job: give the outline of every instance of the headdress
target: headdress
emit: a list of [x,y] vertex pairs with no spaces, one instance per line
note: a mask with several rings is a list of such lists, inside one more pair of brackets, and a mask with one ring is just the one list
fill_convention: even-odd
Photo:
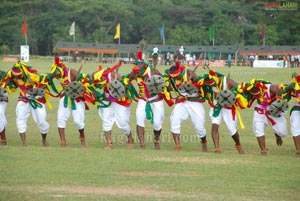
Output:
[[291,83],[293,84],[293,87],[295,91],[299,91],[300,89],[300,74],[293,73],[292,75],[292,79]]
[[140,51],[138,52],[137,53],[137,59],[134,63],[134,66],[132,68],[132,72],[137,73],[139,73],[139,75],[143,75],[147,73],[149,71],[146,69],[151,68],[151,66],[145,62],[144,61],[142,58],[142,52]]
[[67,66],[62,62],[60,61],[59,57],[55,57],[55,61],[53,65],[52,66],[51,70],[51,74],[55,74],[54,75],[60,74],[62,78],[64,76],[66,69],[67,71]]
[[11,71],[14,76],[22,75],[20,74],[26,75],[25,78],[25,80],[27,76],[31,73],[37,73],[37,70],[32,68],[31,66],[27,66],[25,63],[21,62],[17,62],[12,68]]
[[11,70],[13,75],[16,76],[23,74],[22,73],[22,72],[21,68],[15,65],[14,65]]
[[223,79],[218,78],[220,77],[224,77],[224,75],[220,73],[216,72],[212,70],[209,70],[208,74],[206,74],[204,75],[204,79],[205,85],[206,85],[210,86],[219,85],[222,80]]
[[255,79],[252,79],[250,83],[246,83],[245,86],[245,90],[249,92],[251,95],[255,95],[264,94],[264,93],[267,89],[266,85],[264,85],[270,82],[268,82],[263,80],[259,80],[254,78]]
[[171,66],[169,70],[168,71],[169,76],[172,77],[176,77],[182,73],[184,69],[184,66],[180,66],[180,65],[179,61],[176,61],[175,66]]

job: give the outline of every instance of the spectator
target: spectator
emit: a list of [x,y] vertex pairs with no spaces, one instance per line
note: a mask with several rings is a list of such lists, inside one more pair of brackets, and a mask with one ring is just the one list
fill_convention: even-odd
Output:
[[170,65],[171,60],[170,62],[171,57],[170,52],[167,52],[166,56],[166,60],[165,64],[168,65]]
[[253,64],[255,59],[253,55],[250,55],[249,59],[250,63],[250,67],[253,67]]
[[294,68],[295,62],[295,55],[291,55],[291,59],[290,60],[291,64],[291,68]]
[[232,57],[230,53],[227,58],[228,67],[230,68],[231,67]]
[[152,57],[153,61],[153,65],[155,69],[156,68],[158,61],[158,57],[159,49],[155,46],[153,49]]

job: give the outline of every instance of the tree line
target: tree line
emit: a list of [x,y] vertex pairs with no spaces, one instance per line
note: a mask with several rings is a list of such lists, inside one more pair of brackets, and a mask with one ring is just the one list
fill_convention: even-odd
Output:
[[262,30],[264,33],[265,45],[300,45],[300,25],[298,21],[300,14],[299,10],[268,10],[264,9],[264,3],[271,1],[233,0],[117,0],[106,1],[98,0],[1,0],[0,7],[0,48],[1,54],[18,54],[20,50],[20,45],[25,45],[25,39],[21,32],[23,21],[27,20],[27,39],[31,55],[49,55],[53,54],[53,48],[58,41],[72,41],[74,37],[69,35],[71,24],[75,21],[75,42],[104,43],[118,43],[118,39],[114,39],[117,24],[120,23],[120,44],[137,44],[141,41],[146,41],[150,44],[163,44],[162,31],[163,27],[164,41],[166,45],[200,46],[207,45],[263,45],[262,38]]

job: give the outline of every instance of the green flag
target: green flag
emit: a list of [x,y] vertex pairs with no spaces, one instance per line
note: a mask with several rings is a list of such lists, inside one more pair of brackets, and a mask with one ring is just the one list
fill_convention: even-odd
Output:
[[209,29],[209,40],[212,41],[214,40],[215,30],[214,26],[212,24]]

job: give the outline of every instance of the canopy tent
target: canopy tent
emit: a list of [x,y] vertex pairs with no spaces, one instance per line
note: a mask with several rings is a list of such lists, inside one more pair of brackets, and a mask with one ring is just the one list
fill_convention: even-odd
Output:
[[89,54],[118,54],[119,52],[118,50],[104,49],[99,49],[83,48],[57,48],[56,51],[56,53],[62,53],[66,52],[64,53],[75,52],[81,52]]
[[[117,57],[126,57],[128,58],[135,54],[142,49],[146,53],[151,54],[155,46],[159,49],[160,53],[165,54],[169,51],[172,55],[177,52],[180,46],[181,45],[164,45],[148,44],[144,43],[142,48],[140,44],[112,44],[84,43],[62,42],[58,42],[55,47],[54,50],[55,53],[68,53],[70,56],[70,53],[78,52],[86,54],[97,54],[97,57],[110,56],[115,57],[117,54]],[[220,60],[224,60],[230,53],[235,58],[257,54],[260,55],[300,55],[300,46],[184,46],[184,54],[189,54],[191,55],[195,54],[204,59],[211,58]]]
[[118,54],[119,51],[117,47],[116,49],[116,45],[109,44],[105,44],[87,43],[83,43],[63,42],[59,42],[55,47],[54,49],[56,53],[61,53],[78,52],[82,52],[88,54]]
[[257,46],[247,46],[243,47],[239,47],[238,52],[239,55],[243,56],[256,55],[254,54],[261,55],[300,55],[300,47],[298,46]]

